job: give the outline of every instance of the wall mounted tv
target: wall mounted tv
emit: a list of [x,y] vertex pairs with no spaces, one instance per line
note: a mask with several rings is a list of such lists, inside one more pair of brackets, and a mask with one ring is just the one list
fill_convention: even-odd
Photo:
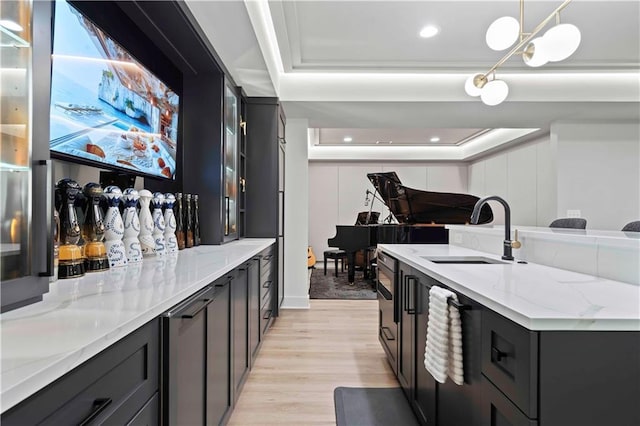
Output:
[[176,158],[178,138],[179,96],[170,88],[138,62],[122,47],[66,1],[55,1],[55,12],[50,114],[50,148],[52,157],[109,169],[124,170],[138,175],[174,179],[176,171]]

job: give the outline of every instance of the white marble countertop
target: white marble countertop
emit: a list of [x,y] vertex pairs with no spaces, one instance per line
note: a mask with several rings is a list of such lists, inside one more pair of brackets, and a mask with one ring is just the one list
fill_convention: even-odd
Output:
[[640,286],[596,277],[589,275],[531,263],[519,264],[512,262],[505,264],[436,264],[425,259],[420,256],[481,256],[499,260],[501,256],[450,245],[398,245],[382,244],[378,247],[399,260],[415,268],[530,330],[640,330]]
[[238,266],[274,243],[274,239],[245,239],[218,246],[200,246],[184,250],[175,255],[146,259],[141,263],[90,274],[78,279],[60,280],[52,284],[43,301],[0,315],[0,405],[0,413],[5,411],[55,380],[199,290]]

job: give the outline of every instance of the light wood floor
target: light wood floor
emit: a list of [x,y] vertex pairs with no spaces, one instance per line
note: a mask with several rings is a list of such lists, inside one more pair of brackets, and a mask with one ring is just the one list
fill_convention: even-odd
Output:
[[374,300],[311,300],[311,310],[283,310],[266,337],[257,360],[244,387],[234,411],[228,425],[335,425],[333,391],[337,386],[356,387],[394,387],[399,386],[378,340],[378,302]]

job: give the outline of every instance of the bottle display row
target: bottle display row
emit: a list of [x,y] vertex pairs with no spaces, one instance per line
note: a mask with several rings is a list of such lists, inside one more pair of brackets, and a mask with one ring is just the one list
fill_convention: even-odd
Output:
[[82,276],[87,272],[103,271],[112,267],[120,267],[132,263],[141,262],[144,257],[161,256],[200,244],[198,194],[151,193],[148,189],[137,190],[133,188],[122,189],[112,185],[103,189],[99,183],[87,183],[83,188],[74,180],[66,178],[57,182],[55,189],[54,236],[54,254],[56,265],[57,278],[70,278]]

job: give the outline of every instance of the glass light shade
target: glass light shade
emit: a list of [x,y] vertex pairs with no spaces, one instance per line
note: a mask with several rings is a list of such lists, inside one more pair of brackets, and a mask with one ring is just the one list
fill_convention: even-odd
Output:
[[487,105],[492,106],[497,105],[503,102],[506,98],[508,94],[509,90],[508,86],[505,81],[499,80],[492,80],[485,85],[482,90],[481,97],[482,102]]
[[548,60],[554,62],[564,60],[573,54],[577,49],[581,40],[581,35],[580,31],[575,25],[569,24],[560,24],[551,28],[544,34],[543,38],[545,46],[545,54]]
[[477,87],[474,83],[474,79],[477,77],[483,75],[481,74],[476,74],[471,76],[466,80],[465,85],[465,92],[470,96],[476,97],[481,95],[482,89],[481,87]]
[[486,34],[486,43],[492,50],[500,51],[504,50],[513,45],[519,37],[520,31],[520,25],[517,19],[509,16],[505,16],[497,19],[488,27]]
[[548,62],[547,49],[547,44],[543,37],[538,37],[527,44],[524,50],[523,60],[526,65],[533,67],[538,67],[544,65]]

